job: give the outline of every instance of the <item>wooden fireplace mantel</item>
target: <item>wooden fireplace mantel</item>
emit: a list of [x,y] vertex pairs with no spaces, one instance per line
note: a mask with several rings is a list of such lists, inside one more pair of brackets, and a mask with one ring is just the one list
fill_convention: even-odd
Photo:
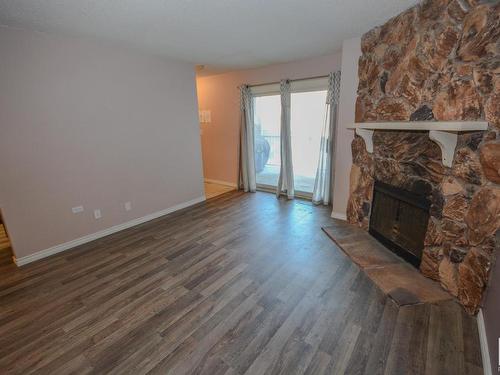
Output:
[[391,130],[412,132],[415,131],[429,131],[429,138],[440,146],[442,153],[442,161],[444,166],[451,167],[459,133],[464,132],[483,131],[488,129],[488,122],[484,121],[407,121],[405,122],[374,122],[356,123],[349,129],[354,129],[359,136],[365,141],[366,148],[369,153],[373,153],[373,134],[375,130]]

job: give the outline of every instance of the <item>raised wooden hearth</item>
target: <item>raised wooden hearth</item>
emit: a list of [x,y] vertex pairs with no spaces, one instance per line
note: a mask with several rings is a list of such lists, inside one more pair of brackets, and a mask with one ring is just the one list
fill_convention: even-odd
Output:
[[416,269],[408,264],[385,247],[365,231],[358,227],[341,220],[333,219],[332,225],[321,228],[353,262],[359,266],[380,289],[400,306],[422,303],[432,303],[454,299],[451,295],[442,289],[439,283],[425,277]]

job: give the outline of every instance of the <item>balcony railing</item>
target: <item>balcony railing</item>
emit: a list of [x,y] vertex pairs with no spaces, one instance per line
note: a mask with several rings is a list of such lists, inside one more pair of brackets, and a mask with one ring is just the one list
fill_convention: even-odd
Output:
[[263,135],[263,138],[267,140],[270,146],[270,150],[269,157],[267,164],[268,165],[272,165],[279,166],[280,164],[280,136],[278,135]]

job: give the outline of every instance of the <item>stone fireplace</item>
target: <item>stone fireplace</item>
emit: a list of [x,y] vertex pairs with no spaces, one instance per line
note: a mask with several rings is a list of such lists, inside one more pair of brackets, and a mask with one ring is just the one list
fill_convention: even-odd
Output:
[[364,140],[357,135],[352,143],[353,165],[351,172],[351,186],[347,214],[348,220],[368,230],[374,207],[374,185],[377,180],[425,199],[429,202],[428,215],[419,268],[424,275],[440,282],[441,286],[457,297],[470,314],[477,312],[488,281],[491,266],[495,259],[495,235],[500,225],[500,4],[469,0],[432,0],[423,2],[362,36],[362,55],[359,62],[359,82],[356,106],[356,122],[425,121],[448,121],[481,120],[489,122],[487,130],[460,134],[450,166],[444,166],[440,147],[430,139],[427,133],[412,131],[410,124],[407,131],[376,130],[373,135],[373,152],[369,154]]

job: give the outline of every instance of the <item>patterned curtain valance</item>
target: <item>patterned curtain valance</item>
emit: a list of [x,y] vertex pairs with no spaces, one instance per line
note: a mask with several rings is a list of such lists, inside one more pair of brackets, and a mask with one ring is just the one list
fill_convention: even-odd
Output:
[[333,72],[329,74],[328,83],[328,88],[326,104],[338,104],[340,92],[340,85],[341,73],[342,72],[338,71],[337,72]]

